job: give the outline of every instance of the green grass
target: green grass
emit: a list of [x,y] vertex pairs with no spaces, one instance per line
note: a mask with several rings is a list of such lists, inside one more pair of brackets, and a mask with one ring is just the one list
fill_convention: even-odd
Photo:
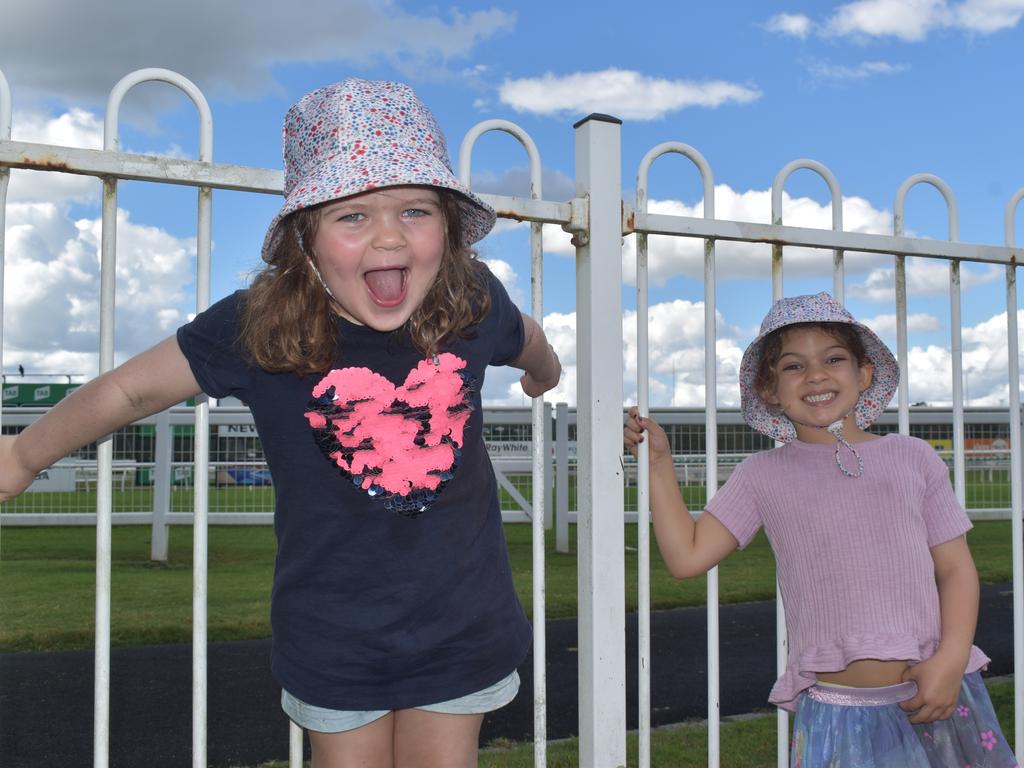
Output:
[[[91,648],[95,594],[95,530],[89,526],[54,528],[7,528],[0,532],[0,581],[5,585],[0,600],[0,652]],[[112,533],[112,642],[117,645],[191,642],[192,536],[189,526],[172,526],[168,562],[156,564],[150,560],[150,529],[145,526],[114,526]],[[245,639],[269,636],[269,597],[275,550],[272,527],[211,526],[209,530],[209,636],[211,640]],[[730,603],[774,598],[774,559],[763,534],[746,549],[731,556],[720,566],[720,600]],[[573,617],[577,610],[577,566],[574,526],[570,527],[570,554],[556,553],[552,531],[546,541],[546,597],[548,618]],[[968,537],[982,581],[1002,582],[1011,580],[1010,521],[979,521]],[[702,605],[706,599],[706,579],[698,578],[679,582],[668,575],[652,537],[651,604],[654,609]],[[505,526],[516,586],[528,614],[532,608],[532,558],[530,525],[510,524]],[[636,525],[626,526],[625,555],[627,610],[636,610]]]
[[[26,493],[4,503],[3,508],[4,513],[35,513],[40,511],[57,513],[72,512],[96,512],[96,490],[92,489],[72,492],[46,491]],[[208,495],[210,512],[228,512],[240,510],[259,510],[274,511],[274,493],[271,487],[211,487]],[[115,482],[111,504],[113,512],[132,512],[153,509],[153,488],[145,486],[129,486],[122,491]],[[191,487],[176,487],[172,488],[170,510],[192,512],[194,495]]]
[[[93,647],[94,638],[95,582],[95,529],[91,527],[6,528],[0,536],[0,580],[4,585],[0,606],[0,651],[61,650]],[[150,528],[138,526],[115,526],[112,531],[111,642],[120,645],[191,642],[192,531],[186,526],[172,528],[167,563],[155,563],[150,560]],[[272,528],[212,526],[209,530],[209,639],[214,640],[244,639],[269,636],[269,598],[275,550]]]
[[[95,589],[95,529],[90,527],[5,528],[0,533],[0,652],[92,648]],[[160,564],[149,561],[150,528],[143,526],[115,526],[112,532],[112,643],[119,645],[191,642],[192,535],[190,526],[172,527],[168,561]],[[209,530],[209,636],[212,641],[269,637],[269,598],[275,550],[272,527],[211,526]],[[731,556],[720,566],[720,594],[722,602],[742,602],[774,598],[774,560],[763,534],[746,549]],[[775,717],[763,717],[724,723],[721,732],[722,764],[735,768],[775,766]],[[1012,579],[1010,521],[978,521],[968,537],[982,581],[999,582]],[[707,730],[700,724],[686,724],[653,731],[651,764],[666,768],[706,766]],[[547,609],[549,618],[576,616],[577,576],[575,530],[570,527],[570,554],[555,553],[553,531],[546,540]],[[704,605],[706,579],[700,578],[680,582],[669,577],[652,538],[651,602],[654,609]],[[512,523],[505,527],[516,585],[527,612],[531,612],[531,527]],[[525,768],[533,765],[533,744],[495,743],[481,753],[481,768]],[[1012,736],[1013,691],[1011,682],[990,683],[992,697],[1005,734]],[[636,525],[626,529],[626,588],[628,610],[636,609]],[[550,768],[576,768],[578,740],[551,742],[547,758]],[[629,736],[629,765],[636,765],[636,736]],[[262,767],[283,768],[283,762]]]

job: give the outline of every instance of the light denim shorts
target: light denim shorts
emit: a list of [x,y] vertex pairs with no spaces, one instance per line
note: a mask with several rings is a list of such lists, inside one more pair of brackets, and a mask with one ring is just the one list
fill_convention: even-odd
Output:
[[[368,724],[389,714],[390,710],[354,711],[333,710],[308,704],[295,697],[286,690],[282,690],[281,706],[284,711],[292,721],[304,729],[326,733],[334,733],[352,730]],[[510,675],[482,690],[448,701],[416,707],[415,709],[446,714],[481,714],[501,708],[513,700],[520,686],[520,679],[517,671],[513,671]]]

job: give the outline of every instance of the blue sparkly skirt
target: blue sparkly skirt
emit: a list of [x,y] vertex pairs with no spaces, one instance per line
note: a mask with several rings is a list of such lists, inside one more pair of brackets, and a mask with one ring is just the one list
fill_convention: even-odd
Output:
[[950,719],[915,725],[910,723],[908,715],[897,705],[916,694],[916,684],[912,682],[881,688],[849,688],[815,685],[800,696],[794,721],[790,768],[1017,768],[1017,762],[1002,733],[986,689],[978,671],[964,676],[956,710]]

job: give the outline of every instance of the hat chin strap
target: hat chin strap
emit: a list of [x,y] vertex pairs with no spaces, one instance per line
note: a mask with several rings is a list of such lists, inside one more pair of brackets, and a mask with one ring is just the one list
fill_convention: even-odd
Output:
[[310,252],[306,249],[306,244],[301,231],[297,231],[296,235],[300,252],[306,256],[308,263],[314,274],[332,301],[339,306],[341,305],[323,278]]
[[[815,425],[796,420],[783,410],[784,415],[796,424],[810,428],[827,430],[836,440],[836,446],[835,457],[837,465],[844,475],[851,478],[861,477],[863,473],[863,459],[851,443],[846,440],[843,435],[843,425],[846,418],[854,411],[852,409],[841,418],[826,426]],[[852,471],[843,464],[840,452],[840,447],[845,447],[854,457],[857,462],[857,471]]]
[[313,272],[324,289],[332,301],[336,303],[339,303],[329,287],[326,283],[316,265],[311,257],[307,256],[308,262]]

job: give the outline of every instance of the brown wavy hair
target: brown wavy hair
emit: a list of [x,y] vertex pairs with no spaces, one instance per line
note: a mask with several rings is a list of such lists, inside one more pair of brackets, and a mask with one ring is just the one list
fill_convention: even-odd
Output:
[[[271,373],[294,372],[300,375],[326,372],[334,365],[341,345],[337,322],[336,302],[327,292],[313,269],[304,244],[312,243],[317,235],[320,205],[298,211],[280,221],[281,234],[267,264],[254,278],[241,309],[240,342],[249,362]],[[423,300],[397,334],[405,332],[415,348],[425,357],[435,354],[446,340],[455,335],[467,336],[466,329],[480,322],[490,310],[490,295],[486,278],[486,268],[477,258],[475,252],[463,243],[457,193],[434,187],[439,195],[445,223],[446,242],[438,275]]]

